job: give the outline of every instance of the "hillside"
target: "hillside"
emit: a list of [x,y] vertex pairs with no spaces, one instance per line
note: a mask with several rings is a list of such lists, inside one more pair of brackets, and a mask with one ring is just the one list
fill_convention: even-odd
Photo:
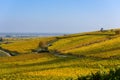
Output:
[[[47,43],[57,38],[52,37],[46,38],[48,37],[44,38],[36,38],[24,39],[26,40],[22,39],[24,40],[18,39],[15,40],[14,38],[12,39],[7,39],[7,44],[5,43],[1,44],[1,47],[4,49],[14,52],[21,54],[30,53],[32,52],[32,49],[36,49],[39,45],[40,42],[43,42],[45,44],[49,44]],[[12,42],[12,40],[13,40],[13,41]]]
[[120,47],[119,45],[120,41],[120,35],[115,33],[115,31],[106,30],[105,32],[93,32],[85,33],[81,35],[82,34],[75,34],[71,36],[70,34],[70,36],[65,38],[65,37],[60,39],[52,44],[53,45],[49,47],[49,50],[54,53],[55,52],[59,53],[60,54],[70,54],[78,56],[91,56],[91,58],[93,54],[93,58],[95,54],[96,55],[101,54],[101,56],[103,52],[103,54],[107,54],[109,51],[112,58],[112,55],[115,56],[115,54],[112,54],[112,52],[119,51]]
[[[15,39],[13,40],[11,39],[7,41],[11,43],[5,44],[5,42],[1,44],[2,49],[8,50],[10,52],[17,52],[20,54],[16,56],[6,57],[0,57],[0,79],[3,80],[16,80],[14,79],[21,80],[69,80],[73,79],[72,80],[76,79],[77,80],[78,77],[89,75],[93,72],[93,74],[104,69],[107,73],[112,67],[113,69],[120,66],[120,34],[115,32],[115,30],[107,30],[103,32],[98,31],[82,33],[66,35],[62,36],[43,38],[35,38],[24,40]],[[38,50],[41,44],[42,43],[42,48],[46,47],[46,44],[49,51],[50,52],[35,52],[32,50]],[[0,53],[0,55],[3,55],[7,56],[6,54],[2,53]],[[45,46],[43,46],[44,43]]]

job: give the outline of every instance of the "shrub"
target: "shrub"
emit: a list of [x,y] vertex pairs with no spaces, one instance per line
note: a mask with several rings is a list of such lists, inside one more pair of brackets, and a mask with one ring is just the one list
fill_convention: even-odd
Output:
[[118,69],[114,69],[116,70],[111,69],[109,72],[109,73],[104,72],[100,72],[100,71],[94,74],[92,73],[93,74],[86,76],[80,77],[79,76],[77,80],[120,80],[120,68]]
[[120,30],[116,30],[115,32],[116,36],[118,34],[120,34]]

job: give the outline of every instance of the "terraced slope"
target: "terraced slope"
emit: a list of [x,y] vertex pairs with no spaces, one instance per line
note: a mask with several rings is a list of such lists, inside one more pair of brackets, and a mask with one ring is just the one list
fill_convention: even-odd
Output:
[[49,47],[49,50],[53,53],[68,54],[76,55],[77,56],[81,56],[79,57],[83,56],[85,57],[85,56],[89,57],[87,56],[96,57],[94,56],[104,58],[112,57],[115,57],[117,55],[119,58],[120,52],[119,54],[120,44],[119,46],[120,42],[120,35],[116,35],[114,34],[116,33],[107,31],[105,32],[93,32],[85,33],[81,35],[79,33],[79,37],[78,34],[74,35],[70,35],[68,38],[68,36],[60,39],[52,44],[53,45]]
[[56,50],[61,53],[63,53],[69,50],[71,50],[79,48],[93,44],[103,42],[108,40],[112,38],[113,38],[115,37],[111,35],[114,35],[114,32],[90,32],[92,33],[88,32],[90,33],[79,34],[69,35],[65,37],[65,36],[54,43],[53,42],[52,46],[49,47],[49,50],[52,51]]
[[91,45],[82,47],[83,48],[78,48],[66,51],[65,53],[70,53],[76,55],[81,55],[92,54],[96,53],[95,54],[102,52],[110,51],[113,50],[120,49],[120,44],[119,46],[120,42],[120,37],[117,38],[105,41],[100,43],[96,43]]
[[87,35],[85,36],[71,37],[69,38],[61,39],[58,41],[52,44],[54,46],[49,47],[49,50],[53,51],[51,50],[57,50],[61,52],[61,53],[68,50],[79,48],[83,46],[84,46],[96,43],[101,42],[105,40],[107,40],[107,36],[105,35],[99,35],[101,36],[97,35],[88,35],[90,36]]
[[93,53],[84,55],[84,56],[89,57],[97,58],[108,59],[114,58],[115,59],[120,59],[120,49],[115,49],[117,50],[104,51],[106,52]]

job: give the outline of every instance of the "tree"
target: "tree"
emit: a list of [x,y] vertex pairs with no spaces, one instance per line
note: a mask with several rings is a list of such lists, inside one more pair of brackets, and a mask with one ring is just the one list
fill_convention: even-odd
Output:
[[46,43],[44,42],[39,42],[39,43],[38,47],[37,52],[48,52],[48,48]]
[[2,36],[1,38],[0,36],[0,42],[4,41],[3,40]]
[[103,28],[101,28],[100,31],[103,32]]
[[38,48],[39,46],[39,48],[43,48],[44,47],[44,43],[43,42],[39,42]]

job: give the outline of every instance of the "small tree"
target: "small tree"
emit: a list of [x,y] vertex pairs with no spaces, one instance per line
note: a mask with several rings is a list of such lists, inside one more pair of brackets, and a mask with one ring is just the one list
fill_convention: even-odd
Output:
[[102,27],[100,30],[102,33],[104,31]]
[[39,43],[38,47],[41,48],[43,48],[45,44],[46,43],[40,42]]
[[39,42],[38,48],[37,52],[48,52],[48,47],[46,43],[44,42]]
[[1,38],[0,36],[0,42],[4,41],[3,40],[2,36]]

